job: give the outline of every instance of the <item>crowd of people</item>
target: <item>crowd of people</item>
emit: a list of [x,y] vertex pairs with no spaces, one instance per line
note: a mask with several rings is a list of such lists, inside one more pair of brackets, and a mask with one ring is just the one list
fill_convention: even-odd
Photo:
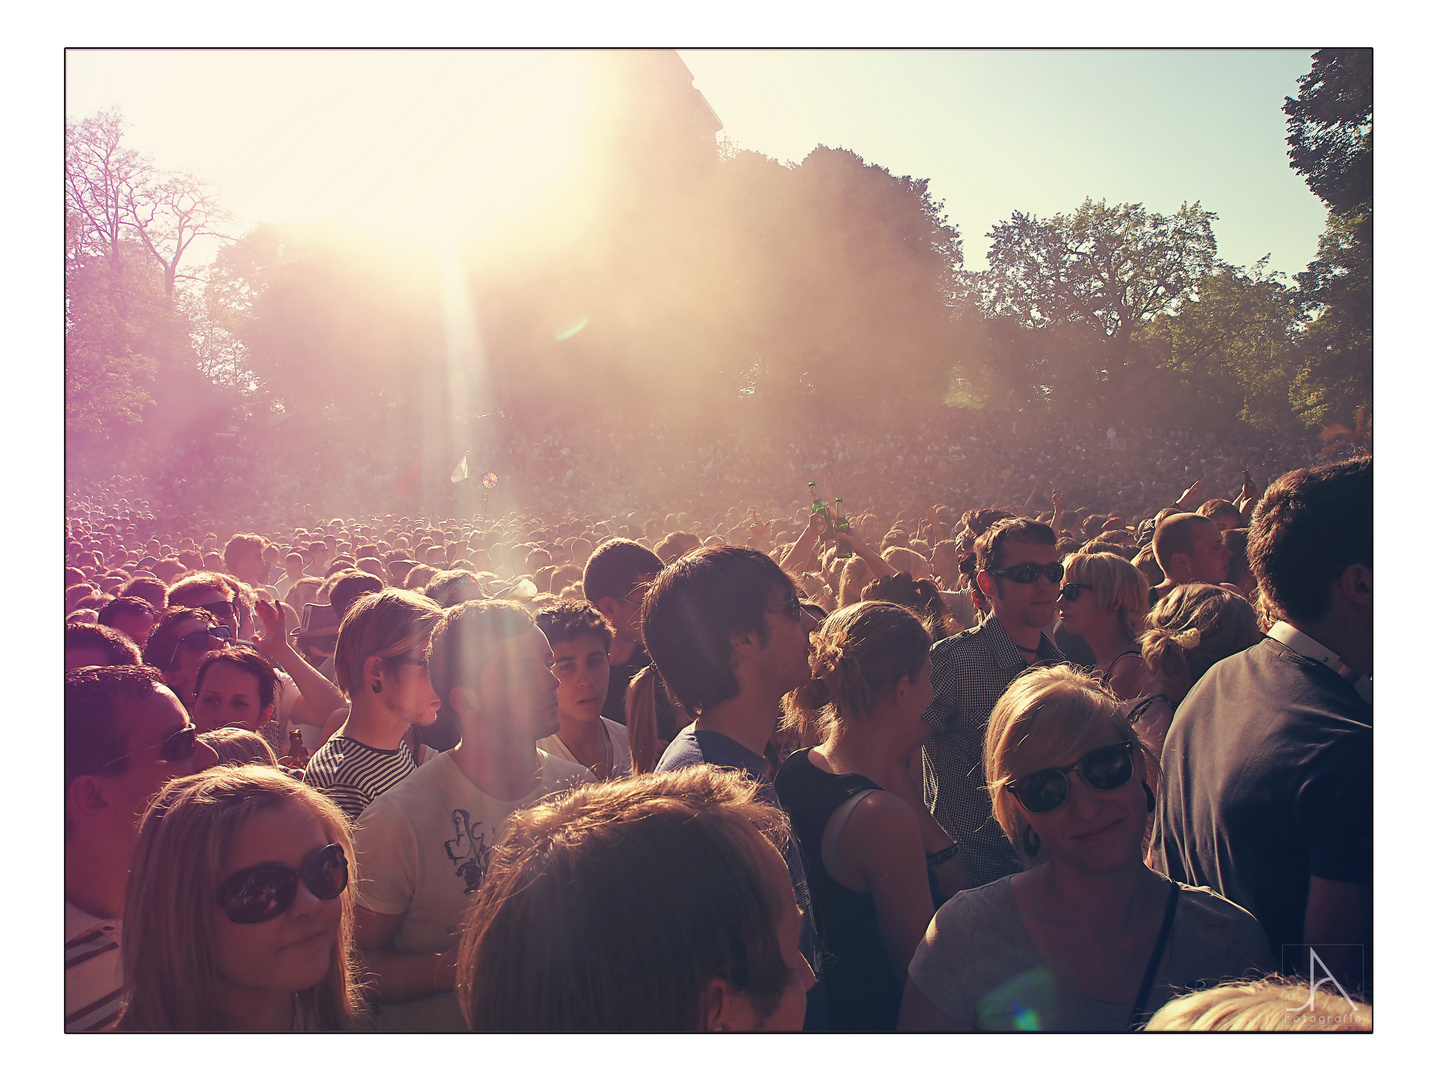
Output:
[[[1368,457],[1303,468],[1303,450],[1130,429],[1123,450],[1089,427],[975,420],[839,437],[812,428],[685,443],[661,429],[575,431],[511,442],[510,461],[543,500],[489,517],[385,513],[324,517],[231,490],[186,510],[146,477],[75,484],[67,501],[65,617],[66,1030],[453,1031],[1122,1031],[1198,1029],[1369,1030],[1372,842],[1372,475]],[[672,473],[646,487],[601,464],[639,455]]]

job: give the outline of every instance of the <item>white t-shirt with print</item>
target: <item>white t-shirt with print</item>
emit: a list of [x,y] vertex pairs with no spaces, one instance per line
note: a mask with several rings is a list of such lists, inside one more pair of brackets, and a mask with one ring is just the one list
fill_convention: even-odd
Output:
[[[404,916],[389,947],[401,953],[442,953],[457,944],[470,904],[482,880],[492,848],[510,815],[554,792],[595,779],[587,769],[539,750],[542,774],[536,785],[517,801],[500,801],[479,790],[461,771],[450,752],[441,753],[369,804],[357,821],[354,834],[356,862],[356,903],[378,913]],[[378,1020],[382,1030],[464,1030],[453,992],[415,1002],[382,1007]]]

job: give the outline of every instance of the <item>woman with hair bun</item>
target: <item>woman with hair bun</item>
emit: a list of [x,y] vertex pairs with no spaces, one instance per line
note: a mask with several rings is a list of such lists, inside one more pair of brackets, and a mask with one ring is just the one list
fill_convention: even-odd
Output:
[[[832,613],[817,632],[811,681],[794,691],[786,703],[790,719],[815,723],[824,736],[821,745],[792,754],[779,769],[774,784],[782,806],[790,815],[804,860],[825,957],[824,971],[831,1031],[894,1030],[907,966],[935,909],[927,879],[926,839],[913,802],[892,791],[904,791],[905,763],[918,750],[929,730],[920,718],[930,702],[930,634],[914,613],[894,603],[867,601]],[[941,863],[957,850],[941,832]]]
[[1176,709],[1194,684],[1216,662],[1259,643],[1262,636],[1251,604],[1223,587],[1209,584],[1192,583],[1177,587],[1161,599],[1149,613],[1138,644],[1149,674],[1137,698],[1133,698],[1128,715],[1138,734],[1152,754],[1158,757]]

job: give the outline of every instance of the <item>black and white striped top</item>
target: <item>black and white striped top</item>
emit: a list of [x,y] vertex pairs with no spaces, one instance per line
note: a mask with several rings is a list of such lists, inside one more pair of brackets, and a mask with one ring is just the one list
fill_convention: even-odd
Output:
[[65,904],[65,1032],[94,1032],[111,1030],[120,1016],[122,1005],[122,983],[120,959],[120,921],[116,919],[99,919],[85,912],[67,900]]
[[371,802],[414,772],[417,766],[406,743],[402,741],[398,749],[391,751],[378,750],[364,745],[346,735],[335,735],[317,751],[306,766],[304,776],[306,783],[330,797],[353,823]]

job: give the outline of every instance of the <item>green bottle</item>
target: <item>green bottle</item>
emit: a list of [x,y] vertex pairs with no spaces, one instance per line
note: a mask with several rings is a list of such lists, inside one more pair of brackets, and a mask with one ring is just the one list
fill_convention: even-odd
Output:
[[816,490],[816,485],[814,481],[809,481],[808,486],[812,498],[811,509],[812,514],[817,513],[826,513],[827,508],[825,503]]
[[834,529],[837,555],[847,558],[853,554],[853,548],[845,538],[851,531],[851,527],[841,508],[842,497],[836,496],[835,501],[835,512]]

